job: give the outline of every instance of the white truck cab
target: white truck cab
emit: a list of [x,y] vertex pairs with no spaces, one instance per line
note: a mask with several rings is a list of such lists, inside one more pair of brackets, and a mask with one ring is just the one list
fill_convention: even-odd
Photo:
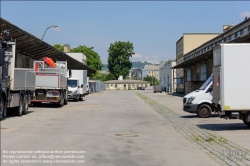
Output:
[[199,117],[203,118],[207,118],[210,117],[212,110],[213,112],[212,105],[212,95],[213,97],[212,90],[212,76],[210,76],[207,80],[199,89],[192,92],[183,97],[183,111],[185,111],[191,113],[196,113]]

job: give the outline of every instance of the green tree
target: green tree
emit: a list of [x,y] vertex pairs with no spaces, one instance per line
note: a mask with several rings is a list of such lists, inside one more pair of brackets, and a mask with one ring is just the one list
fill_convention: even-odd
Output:
[[[86,62],[89,67],[94,69],[98,71],[102,70],[103,65],[100,59],[100,57],[97,52],[93,51],[94,47],[88,47],[79,45],[78,47],[71,49],[70,48],[70,52],[80,52],[84,54],[85,56],[86,54]],[[61,51],[63,51],[64,48],[65,47],[60,44],[53,44],[55,45],[53,46]]]
[[143,81],[146,81],[150,82],[151,87],[153,85],[159,85],[159,82],[157,78],[147,75],[147,76],[143,78]]
[[61,51],[64,51],[64,46],[63,46],[60,44],[54,44],[54,47]]
[[116,79],[121,75],[124,77],[122,78],[127,78],[127,77],[132,66],[132,63],[129,58],[134,54],[133,49],[134,49],[133,44],[134,43],[126,42],[117,41],[113,44],[112,42],[110,45],[108,52],[109,55],[108,60],[108,67],[109,71],[115,78]]
[[173,60],[169,60],[165,62],[164,66],[165,66],[171,63],[172,62],[176,62],[176,59],[171,59]]
[[70,50],[72,52],[80,52],[86,55],[86,58],[87,64],[89,67],[94,69],[98,71],[102,70],[103,65],[100,59],[100,57],[97,52],[93,51],[94,47],[90,47],[82,46],[81,45],[77,47]]

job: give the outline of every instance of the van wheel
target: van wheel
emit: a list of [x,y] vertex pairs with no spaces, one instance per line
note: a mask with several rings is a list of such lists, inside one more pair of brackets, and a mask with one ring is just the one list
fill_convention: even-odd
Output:
[[244,116],[243,119],[244,124],[248,126],[249,128],[250,126],[250,122],[248,122],[244,119],[246,118]]
[[0,120],[4,119],[3,118],[5,105],[3,98],[4,97],[1,97],[0,106],[1,107],[0,110]]
[[197,115],[202,118],[209,118],[211,114],[212,110],[210,106],[206,104],[202,104],[201,107],[200,105],[197,111]]
[[16,108],[14,109],[16,113],[17,116],[22,116],[24,108],[23,106],[24,106],[23,102],[24,104],[23,99],[23,98],[21,95],[19,101],[19,106],[18,107],[14,107]]

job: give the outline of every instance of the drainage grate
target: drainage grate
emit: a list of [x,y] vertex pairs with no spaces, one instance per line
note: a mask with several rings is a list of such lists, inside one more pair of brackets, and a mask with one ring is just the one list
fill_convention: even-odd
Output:
[[127,137],[138,137],[140,135],[130,134],[115,134],[116,136]]

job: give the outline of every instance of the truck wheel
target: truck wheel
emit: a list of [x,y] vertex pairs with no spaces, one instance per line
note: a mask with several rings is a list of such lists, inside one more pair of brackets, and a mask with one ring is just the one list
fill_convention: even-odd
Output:
[[1,96],[0,107],[1,107],[0,110],[0,120],[4,119],[3,118],[5,105],[3,98]]
[[23,102],[23,98],[21,95],[19,101],[19,106],[15,108],[15,113],[16,111],[17,116],[22,116],[23,110],[23,106],[24,106]]
[[68,103],[68,99],[64,99],[64,105],[67,105]]
[[200,105],[197,111],[197,115],[202,118],[209,118],[211,114],[212,111],[210,106],[206,104],[202,104],[201,107]]
[[64,96],[62,92],[60,96],[59,107],[63,107],[64,103]]
[[68,103],[68,95],[67,97],[65,92],[64,95],[65,96],[64,99],[64,105],[67,105]]
[[249,128],[250,126],[250,122],[248,122],[245,120],[245,116],[243,119],[244,124],[248,126]]
[[28,99],[27,94],[24,98],[23,103],[23,113],[21,114],[26,115],[28,110],[29,104],[28,103]]

